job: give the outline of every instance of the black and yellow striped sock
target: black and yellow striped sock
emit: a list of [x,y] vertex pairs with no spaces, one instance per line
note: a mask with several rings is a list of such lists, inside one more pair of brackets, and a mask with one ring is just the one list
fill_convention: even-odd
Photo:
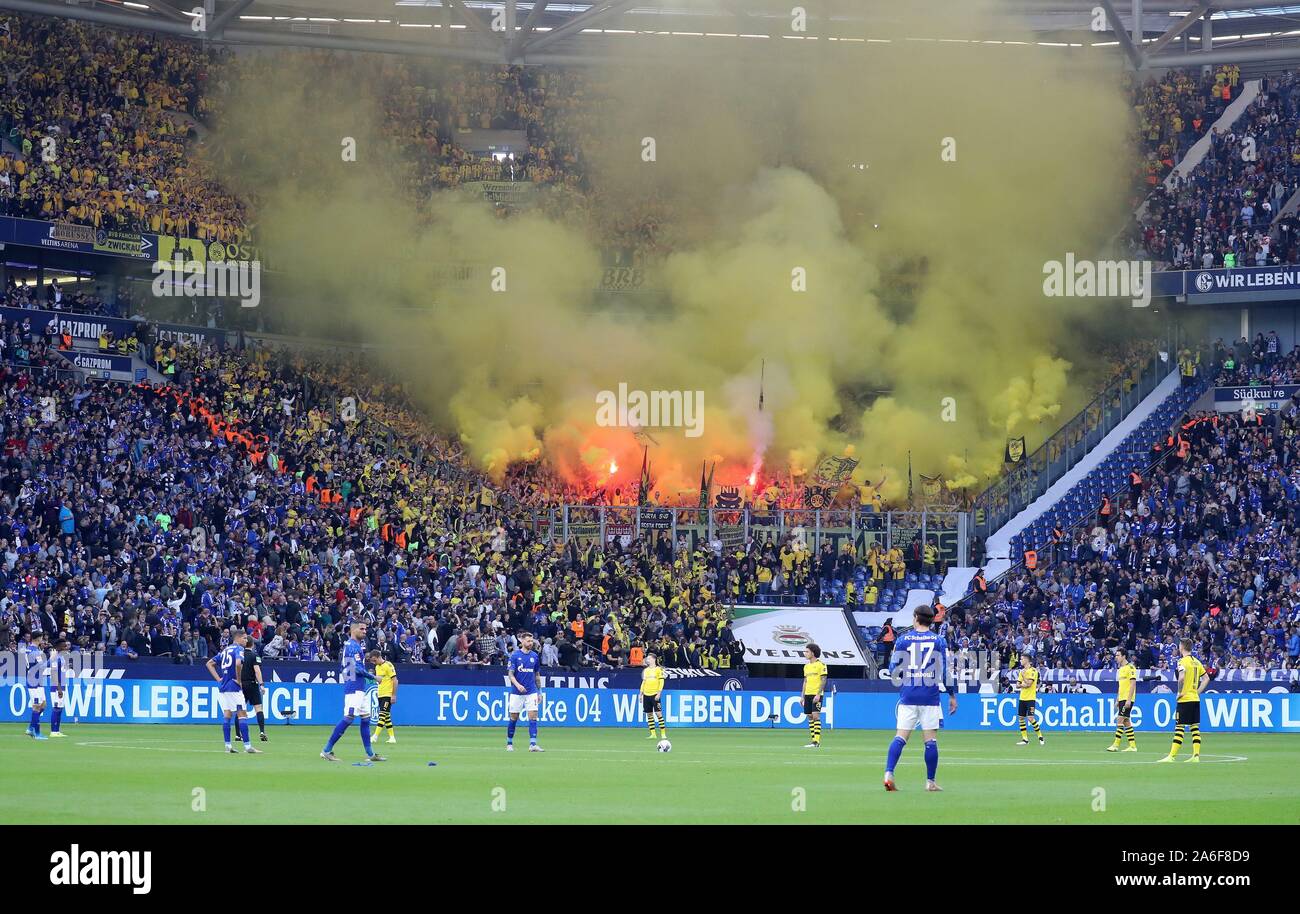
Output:
[[1130,746],[1136,746],[1135,731],[1131,724],[1125,729],[1125,735]]
[[656,736],[656,724],[657,714],[652,712],[651,714],[648,714],[646,720],[648,729],[651,736]]
[[380,710],[378,724],[378,730],[381,732],[385,730],[392,731],[391,712],[389,708],[385,707]]
[[1170,752],[1170,757],[1176,757],[1180,749],[1183,742],[1184,730],[1184,725],[1179,724],[1176,727]]
[[659,734],[661,738],[666,738],[666,726],[662,712],[656,711],[654,716],[659,730]]
[[814,720],[811,725],[812,739],[814,743],[819,744],[821,739],[821,735],[822,729],[820,720]]
[[1039,725],[1037,714],[1029,718],[1031,724],[1036,735],[1041,739],[1042,737],[1042,732]]
[[1117,747],[1120,746],[1124,733],[1124,728],[1118,724],[1114,735],[1113,747]]
[[1191,724],[1190,728],[1192,743],[1192,749],[1193,757],[1197,757],[1200,755],[1201,743],[1199,724]]
[[1022,742],[1023,741],[1028,741],[1028,735],[1026,725],[1026,718],[1022,717],[1018,717],[1019,725],[1019,729]]

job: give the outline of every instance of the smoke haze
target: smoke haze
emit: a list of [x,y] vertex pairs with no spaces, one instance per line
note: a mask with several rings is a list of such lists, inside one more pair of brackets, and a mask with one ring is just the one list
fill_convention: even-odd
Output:
[[[651,431],[655,487],[665,499],[697,489],[702,460],[719,461],[716,483],[739,484],[760,461],[767,480],[809,470],[820,455],[853,455],[862,462],[856,478],[888,476],[887,499],[906,491],[908,451],[915,470],[976,491],[1000,470],[1006,437],[1028,435],[1030,450],[1084,404],[1101,371],[1096,350],[1124,334],[1119,307],[1098,300],[1043,297],[1043,264],[1070,251],[1093,258],[1121,223],[1132,162],[1127,139],[1132,120],[1118,72],[1085,66],[1091,55],[1041,47],[951,43],[833,44],[771,40],[710,43],[710,57],[624,59],[590,74],[600,85],[585,154],[595,205],[609,219],[645,203],[672,214],[661,228],[674,253],[645,267],[650,291],[635,296],[597,293],[603,262],[588,217],[545,216],[540,209],[501,219],[485,202],[448,190],[420,208],[392,180],[404,154],[382,138],[381,57],[288,55],[254,65],[261,77],[236,86],[216,135],[235,166],[229,181],[259,202],[258,242],[293,276],[300,329],[403,345],[396,365],[433,422],[461,439],[477,464],[498,477],[512,461],[546,460],[569,480],[592,486],[637,484],[643,447],[632,429],[596,426],[596,392],[617,389],[704,391],[704,435],[694,439],[671,427]],[[917,4],[882,37],[969,35],[984,28],[995,2]],[[990,37],[1033,41],[999,21]],[[357,162],[341,161],[344,137],[357,141]],[[643,160],[644,139],[654,140],[655,162]],[[944,421],[945,397],[955,406],[956,421]],[[947,137],[956,161],[941,159]]]

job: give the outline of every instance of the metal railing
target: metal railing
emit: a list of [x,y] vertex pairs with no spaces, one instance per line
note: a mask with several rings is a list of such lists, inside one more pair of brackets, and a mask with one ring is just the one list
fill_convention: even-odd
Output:
[[1101,442],[1175,367],[1154,354],[1110,383],[1097,397],[1009,472],[978,496],[973,503],[973,527],[975,534],[984,540],[1044,493]]
[[[1097,514],[1093,512],[1084,515],[1063,529],[1062,548],[1069,548],[1078,530],[1085,525],[1096,520]],[[1025,567],[1024,558],[1016,560],[1003,572],[987,582],[989,591],[993,591],[996,584]],[[1150,479],[1156,467],[1165,461],[1168,455],[1163,451],[1159,456],[1153,458],[1143,464],[1140,474],[1144,479]],[[1050,544],[1040,562],[1039,567],[1044,570],[1051,569],[1058,563],[1056,544]],[[1213,373],[1198,381],[1198,388],[1202,393],[1214,384]],[[974,591],[969,591],[953,602],[952,607],[968,605],[968,601],[974,596]],[[1116,504],[1124,487],[1121,483],[1115,488],[1104,493]]]
[[814,553],[829,543],[836,552],[849,543],[860,557],[875,543],[886,549],[896,546],[904,551],[915,542],[936,544],[941,562],[950,565],[964,560],[969,544],[969,514],[957,511],[906,511],[874,512],[854,510],[779,509],[761,512],[748,509],[642,506],[566,505],[532,512],[533,531],[553,542],[567,543],[572,538],[592,539],[603,543],[619,537],[629,540],[658,532],[671,534],[674,542],[685,536],[692,547],[719,539],[725,546],[747,542],[749,538],[778,545],[789,536],[803,540]]

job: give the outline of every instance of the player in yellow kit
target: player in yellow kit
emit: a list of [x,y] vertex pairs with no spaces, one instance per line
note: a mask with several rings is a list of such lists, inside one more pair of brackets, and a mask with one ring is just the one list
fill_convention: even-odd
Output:
[[657,665],[657,658],[653,653],[646,653],[640,689],[643,700],[643,708],[650,733],[648,738],[655,739],[657,726],[659,739],[666,739],[666,730],[661,703],[662,692],[666,678],[663,669]]
[[811,742],[803,748],[819,748],[821,743],[821,710],[828,673],[827,665],[821,660],[821,649],[817,644],[811,643],[805,647],[804,655],[807,662],[803,668],[804,679],[803,694],[804,712],[808,716]]
[[1192,641],[1184,639],[1179,642],[1181,657],[1178,663],[1178,679],[1176,728],[1170,753],[1159,762],[1174,762],[1181,747],[1185,730],[1189,730],[1192,742],[1192,755],[1187,762],[1200,762],[1201,741],[1199,725],[1201,705],[1201,693],[1209,683],[1209,678],[1202,663],[1191,655]]
[[1119,752],[1123,738],[1127,737],[1128,747],[1121,751],[1128,752],[1137,752],[1134,730],[1131,721],[1131,712],[1135,700],[1137,672],[1126,651],[1121,648],[1116,651],[1118,691],[1115,705],[1117,721],[1113,744],[1106,749],[1110,752]]
[[1039,725],[1036,710],[1036,694],[1039,676],[1038,670],[1034,667],[1028,654],[1022,654],[1018,685],[1019,690],[1018,719],[1021,738],[1016,745],[1028,745],[1029,741],[1026,726],[1027,719],[1032,726],[1041,746],[1045,746],[1045,740]]
[[397,743],[391,717],[391,707],[395,703],[398,682],[395,668],[392,663],[384,660],[378,652],[371,652],[370,656],[374,666],[375,675],[378,680],[377,690],[379,709],[378,723],[376,736],[381,735],[386,729],[388,734],[387,743]]

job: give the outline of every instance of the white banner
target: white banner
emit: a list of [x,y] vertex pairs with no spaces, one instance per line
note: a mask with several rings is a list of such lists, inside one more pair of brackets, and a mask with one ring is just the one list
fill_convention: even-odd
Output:
[[864,666],[865,663],[843,610],[839,608],[777,607],[737,605],[732,629],[736,637],[744,642],[746,663],[801,664],[807,662],[802,653],[808,643],[817,643],[822,650],[822,660],[829,666]]

